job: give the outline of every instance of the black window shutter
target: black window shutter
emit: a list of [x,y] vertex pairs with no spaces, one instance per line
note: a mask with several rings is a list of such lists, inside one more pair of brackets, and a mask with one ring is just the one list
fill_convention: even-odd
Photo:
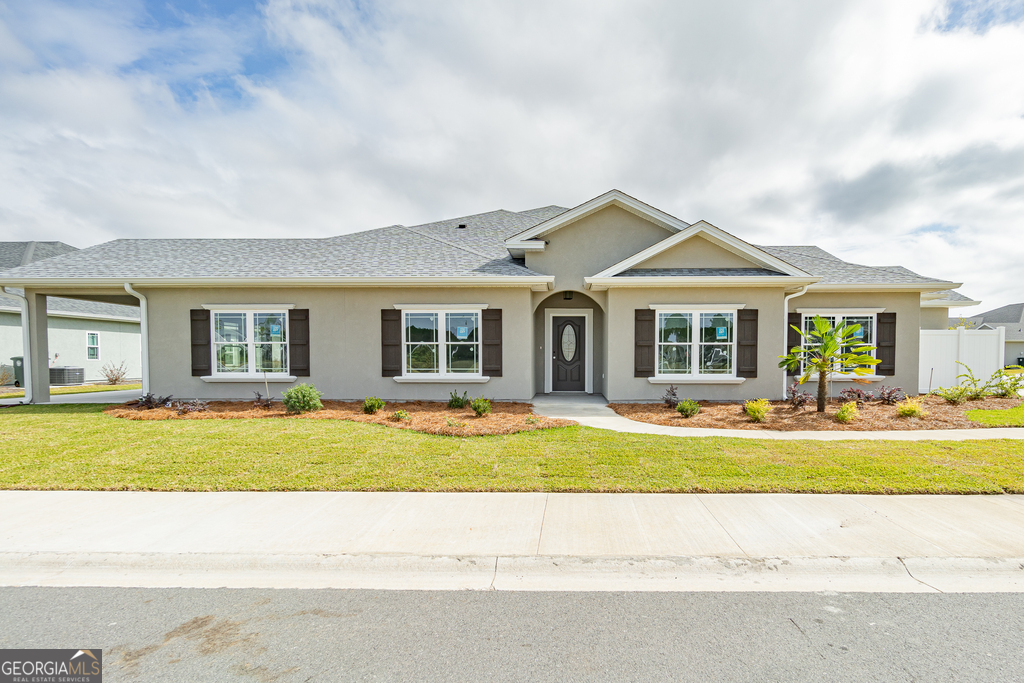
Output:
[[205,309],[194,309],[190,310],[191,326],[191,376],[206,376],[211,374],[212,360],[210,330],[210,311]]
[[655,321],[656,311],[649,309],[635,309],[635,340],[634,377],[653,377],[655,373],[655,342],[656,328]]
[[894,376],[896,371],[896,312],[884,312],[878,314],[877,320],[878,326],[877,333],[876,356],[880,362],[876,366],[876,374],[883,376]]
[[400,376],[402,371],[402,311],[394,309],[381,309],[381,318],[382,360],[382,376],[387,377]]
[[[798,330],[802,329],[801,325],[803,316],[799,313],[788,313],[787,341],[787,346],[784,350],[784,355],[788,354],[793,347],[801,347],[803,342],[802,336]],[[800,375],[799,367],[796,369],[787,369],[787,375],[792,376]]]
[[737,377],[752,378],[757,378],[758,330],[758,309],[740,309],[738,313],[737,346]]
[[288,315],[289,322],[288,337],[291,374],[295,376],[310,377],[310,352],[309,309],[292,309]]
[[502,309],[488,309],[482,310],[482,372],[484,376],[502,377]]

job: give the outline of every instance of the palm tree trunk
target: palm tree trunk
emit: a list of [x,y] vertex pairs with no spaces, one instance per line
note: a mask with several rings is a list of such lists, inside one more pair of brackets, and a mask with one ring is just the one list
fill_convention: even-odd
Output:
[[826,403],[828,395],[828,373],[823,372],[819,372],[818,380],[817,403],[817,413],[825,412],[826,408]]

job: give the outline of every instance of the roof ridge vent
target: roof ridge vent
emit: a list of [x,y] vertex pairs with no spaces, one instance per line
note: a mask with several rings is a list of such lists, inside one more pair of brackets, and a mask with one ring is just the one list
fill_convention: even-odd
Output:
[[464,224],[458,224],[457,227],[459,229],[466,229],[467,227],[467,225],[463,223]]

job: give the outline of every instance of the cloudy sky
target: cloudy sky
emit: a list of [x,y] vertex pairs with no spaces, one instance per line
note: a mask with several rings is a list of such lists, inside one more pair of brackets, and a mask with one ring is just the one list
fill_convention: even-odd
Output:
[[409,225],[500,208],[519,210],[550,204],[573,206],[614,187],[691,222],[702,218],[756,244],[817,244],[849,260],[874,265],[901,264],[924,274],[966,282],[961,291],[991,307],[1024,300],[1024,0],[828,0],[685,0],[393,0],[151,0],[0,0],[0,240],[59,240],[82,247],[121,237],[327,236],[398,223]]

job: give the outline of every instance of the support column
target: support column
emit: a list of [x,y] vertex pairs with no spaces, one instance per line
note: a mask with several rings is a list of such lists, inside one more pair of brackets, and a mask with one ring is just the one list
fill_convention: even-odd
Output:
[[25,290],[25,296],[28,302],[29,316],[29,347],[26,360],[32,363],[31,373],[32,391],[32,403],[48,403],[50,399],[48,336],[47,300],[46,295],[36,293],[30,290]]

